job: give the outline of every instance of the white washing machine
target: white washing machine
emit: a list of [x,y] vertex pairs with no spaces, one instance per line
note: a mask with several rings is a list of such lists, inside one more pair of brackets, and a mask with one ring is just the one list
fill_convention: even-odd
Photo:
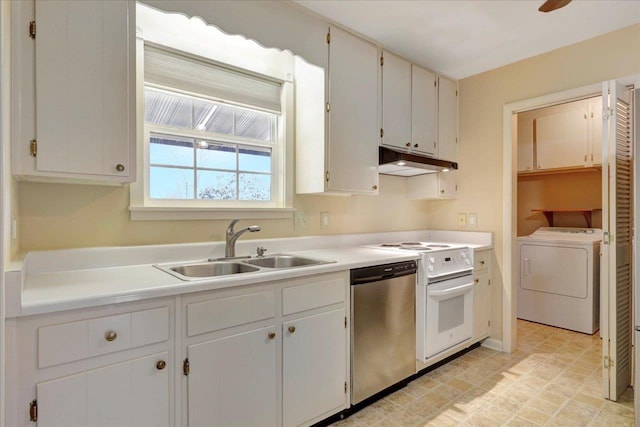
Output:
[[592,334],[599,329],[599,307],[600,257],[599,253],[602,234],[601,229],[578,228],[542,227],[530,235],[518,238],[519,259],[518,318],[585,333]]

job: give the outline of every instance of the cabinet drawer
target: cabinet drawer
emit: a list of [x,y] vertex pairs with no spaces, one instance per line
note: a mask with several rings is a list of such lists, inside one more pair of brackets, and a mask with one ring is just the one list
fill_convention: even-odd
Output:
[[192,336],[215,331],[275,317],[275,294],[272,290],[238,296],[218,299],[203,302],[187,304],[187,335]]
[[38,328],[38,367],[42,368],[91,357],[164,341],[169,340],[169,311],[168,306],[154,309],[97,318]]
[[475,272],[482,272],[488,270],[490,265],[491,255],[491,251],[483,251],[479,252],[474,252],[474,268]]
[[305,285],[299,285],[283,289],[282,293],[283,303],[283,315],[287,315],[311,309],[330,305],[345,301],[345,288],[346,286],[345,279],[341,277],[335,277]]

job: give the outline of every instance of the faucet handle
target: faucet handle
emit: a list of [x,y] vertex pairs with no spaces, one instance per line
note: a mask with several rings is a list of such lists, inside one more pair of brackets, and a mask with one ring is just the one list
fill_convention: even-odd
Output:
[[259,257],[263,257],[265,252],[268,250],[262,246],[258,246],[256,252],[257,250],[257,256]]

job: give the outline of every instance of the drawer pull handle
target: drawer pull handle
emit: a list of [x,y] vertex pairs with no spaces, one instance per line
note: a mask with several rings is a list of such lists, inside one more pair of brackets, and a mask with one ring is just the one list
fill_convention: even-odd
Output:
[[271,340],[275,339],[276,335],[276,333],[274,332],[269,332],[268,334],[268,338]]
[[289,325],[288,330],[290,333],[294,333],[296,329],[295,326],[290,326]]
[[105,333],[105,337],[106,341],[111,342],[115,341],[117,338],[117,332],[113,330],[110,330]]
[[156,364],[156,365],[157,370],[163,370],[166,366],[166,362],[163,360],[159,360]]

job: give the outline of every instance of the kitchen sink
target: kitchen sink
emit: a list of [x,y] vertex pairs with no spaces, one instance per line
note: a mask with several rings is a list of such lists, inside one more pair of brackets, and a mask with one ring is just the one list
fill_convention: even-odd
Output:
[[179,278],[188,280],[197,278],[201,278],[222,276],[246,273],[260,271],[258,267],[239,262],[217,261],[212,262],[207,262],[183,265],[165,266],[154,265],[158,268]]
[[336,261],[329,261],[283,254],[275,255],[250,259],[242,261],[243,263],[266,268],[288,268],[318,265],[325,264],[334,262]]

